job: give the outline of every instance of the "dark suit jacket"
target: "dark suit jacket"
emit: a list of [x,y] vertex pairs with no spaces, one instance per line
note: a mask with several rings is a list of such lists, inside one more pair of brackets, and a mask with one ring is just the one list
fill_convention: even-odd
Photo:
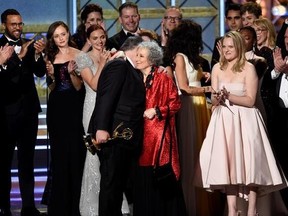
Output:
[[[38,77],[44,76],[46,72],[46,68],[44,60],[42,54],[37,62],[35,59],[35,50],[32,43],[28,48],[27,54],[21,61],[15,52],[13,54],[6,64],[6,68],[1,67],[0,78],[0,96],[2,105],[6,108],[7,112],[13,115],[13,112],[17,112],[20,110],[24,110],[25,113],[37,113],[41,111],[40,104],[34,81],[34,74]],[[0,39],[0,46],[4,46],[8,42],[7,38],[3,35]],[[23,43],[27,41],[26,39],[22,39]]]
[[219,37],[215,39],[213,51],[211,61],[211,70],[215,64],[219,62],[220,57],[220,53],[218,51],[217,46],[218,40],[219,42],[222,38],[223,37]]
[[119,50],[122,45],[129,36],[126,35],[123,29],[121,31],[117,33],[113,36],[108,39],[108,43],[111,48],[113,48],[113,47],[117,50]]
[[[203,71],[206,72],[212,73],[211,72],[210,65],[208,60],[201,56],[200,55],[201,60],[201,64],[200,62]],[[206,82],[205,78],[202,78],[201,81],[201,86],[210,86],[211,84],[211,80],[207,82]],[[211,93],[207,93],[209,92],[205,93],[206,97],[211,98]]]
[[[282,109],[284,108],[285,110],[285,105],[283,101],[279,96],[281,84],[282,76],[285,76],[282,72],[276,80],[276,93],[275,97],[277,98],[275,102],[275,107],[279,109],[279,108]],[[288,108],[286,108],[287,110],[287,114],[288,112]],[[287,120],[288,122],[288,119],[286,119]]]
[[120,129],[120,133],[123,128],[130,128],[133,132],[133,136],[131,140],[127,141],[120,139],[116,140],[118,145],[129,148],[134,148],[142,146],[143,128],[143,115],[145,107],[145,87],[140,72],[134,69],[134,68],[129,62],[122,59],[116,59],[107,63],[103,69],[98,81],[96,104],[91,118],[88,132],[94,136],[97,130],[105,130],[109,132],[112,137],[113,130],[122,122],[125,124]]

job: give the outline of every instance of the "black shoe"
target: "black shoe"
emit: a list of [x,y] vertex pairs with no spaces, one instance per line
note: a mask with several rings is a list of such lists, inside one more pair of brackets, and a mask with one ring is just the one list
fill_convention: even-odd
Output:
[[21,216],[45,216],[48,214],[44,213],[41,213],[38,209],[34,208],[23,208],[21,211]]
[[0,216],[12,216],[11,211],[8,209],[1,209],[0,207]]

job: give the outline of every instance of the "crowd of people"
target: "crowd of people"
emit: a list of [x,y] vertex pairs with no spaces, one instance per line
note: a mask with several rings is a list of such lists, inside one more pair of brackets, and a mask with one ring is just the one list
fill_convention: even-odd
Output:
[[[0,128],[4,142],[0,146],[0,216],[11,216],[10,192],[11,188],[11,166],[14,149],[17,145],[19,180],[22,203],[21,216],[119,216],[123,215],[146,216],[189,216],[288,215],[288,169],[286,160],[285,133],[288,129],[288,27],[288,20],[284,22],[281,30],[277,33],[271,21],[262,16],[261,8],[255,1],[241,4],[230,3],[226,5],[225,18],[228,32],[222,37],[216,38],[211,62],[202,56],[203,45],[201,25],[190,19],[185,19],[180,8],[172,6],[166,9],[162,19],[160,36],[152,30],[140,28],[141,17],[136,3],[126,2],[119,7],[119,20],[122,30],[110,37],[106,33],[102,6],[93,3],[86,5],[80,14],[81,22],[75,34],[71,34],[68,25],[62,21],[55,21],[48,27],[46,39],[30,40],[22,38],[23,22],[20,13],[14,9],[7,9],[0,15],[4,33],[0,40],[0,120]],[[47,125],[50,141],[51,164],[47,208],[47,213],[39,211],[35,205],[33,164],[38,122],[38,114],[41,110],[34,82],[34,76],[43,77],[45,73],[50,92],[47,107]],[[88,141],[93,147],[94,151],[85,147]]]

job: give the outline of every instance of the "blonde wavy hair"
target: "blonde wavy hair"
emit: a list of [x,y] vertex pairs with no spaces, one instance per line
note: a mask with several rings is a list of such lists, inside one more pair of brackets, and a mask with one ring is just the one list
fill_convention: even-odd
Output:
[[254,20],[253,25],[254,28],[260,27],[258,28],[265,29],[268,33],[268,38],[267,36],[268,44],[269,48],[274,48],[276,44],[276,31],[274,26],[270,20],[264,17]]
[[[234,72],[241,72],[244,66],[246,61],[245,54],[246,51],[245,44],[244,40],[242,36],[239,32],[235,31],[231,31],[227,33],[226,33],[222,39],[221,38],[221,43],[223,47],[223,42],[225,38],[231,38],[236,51],[238,54],[236,63],[233,65],[232,70]],[[221,70],[222,70],[226,69],[228,65],[228,61],[227,60],[224,56],[223,53],[223,49],[222,51],[219,62],[220,66]]]

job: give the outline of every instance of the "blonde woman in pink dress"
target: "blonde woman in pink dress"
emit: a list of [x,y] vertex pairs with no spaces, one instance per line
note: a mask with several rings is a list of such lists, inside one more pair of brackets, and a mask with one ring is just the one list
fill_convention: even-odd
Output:
[[211,118],[203,144],[200,153],[200,164],[203,187],[210,191],[219,190],[227,194],[228,216],[234,216],[238,215],[236,199],[240,196],[248,201],[248,211],[242,215],[254,216],[258,215],[256,207],[257,197],[287,187],[287,183],[278,167],[271,148],[263,119],[258,109],[254,106],[255,102],[258,85],[258,78],[254,66],[245,59],[245,44],[239,32],[231,31],[226,34],[222,41],[222,54],[219,62],[213,67],[212,74],[212,87],[215,91],[212,97],[213,110]]

